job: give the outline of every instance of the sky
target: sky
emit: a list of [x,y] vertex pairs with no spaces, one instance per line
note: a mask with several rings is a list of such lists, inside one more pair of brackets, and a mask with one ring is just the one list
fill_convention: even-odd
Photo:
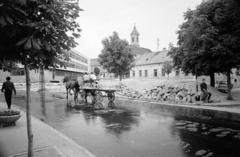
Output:
[[153,51],[157,51],[157,38],[159,38],[159,50],[164,48],[168,48],[170,42],[176,45],[177,39],[177,35],[176,33],[178,29],[180,24],[184,22],[183,15],[188,8],[193,9],[199,4],[200,4],[202,0],[79,0],[79,7],[85,11],[80,12],[80,16],[77,20],[82,30],[81,37],[76,40],[79,45],[74,49],[78,51],[86,56],[90,58],[97,58],[103,48],[102,43],[103,39],[110,36],[114,31],[118,32],[121,39],[126,39],[130,44],[130,34],[135,24],[137,29],[140,34],[139,39],[139,43],[141,47],[147,48]]

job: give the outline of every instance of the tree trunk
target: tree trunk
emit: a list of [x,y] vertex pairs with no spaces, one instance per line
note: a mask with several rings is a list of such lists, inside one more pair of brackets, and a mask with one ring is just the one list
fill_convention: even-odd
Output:
[[44,75],[44,71],[43,67],[40,67],[40,91],[44,91],[45,89],[45,82]]
[[230,70],[228,70],[227,75],[227,83],[228,91],[227,96],[227,100],[233,100],[231,93],[231,77]]
[[28,143],[28,157],[33,157],[33,137],[31,121],[31,114],[30,97],[30,78],[28,65],[26,61],[25,60],[25,65],[24,65],[26,76],[26,111],[27,127]]
[[215,87],[215,78],[214,73],[210,73],[210,85],[211,87]]
[[122,80],[122,75],[120,73],[119,78],[121,82]]
[[52,79],[55,80],[55,68],[53,68],[52,71]]
[[198,84],[197,80],[198,78],[197,73],[195,77],[196,90],[196,94],[198,94]]

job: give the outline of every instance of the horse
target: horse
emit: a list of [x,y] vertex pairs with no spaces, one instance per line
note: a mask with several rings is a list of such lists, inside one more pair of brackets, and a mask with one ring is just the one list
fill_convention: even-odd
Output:
[[78,81],[71,80],[67,81],[64,81],[65,85],[66,91],[67,96],[66,96],[68,100],[68,94],[72,95],[71,91],[73,91],[74,95],[74,100],[77,101],[79,89],[80,85],[79,85]]

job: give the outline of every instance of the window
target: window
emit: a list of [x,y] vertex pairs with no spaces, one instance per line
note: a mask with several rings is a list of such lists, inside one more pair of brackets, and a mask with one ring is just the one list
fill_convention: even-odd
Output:
[[132,74],[133,77],[135,77],[135,71],[133,71]]
[[139,70],[139,77],[142,77],[142,70]]
[[70,57],[82,62],[87,63],[88,63],[88,62],[87,58],[84,57],[80,55],[70,51]]
[[148,75],[148,71],[146,69],[145,71],[145,77],[149,76]]
[[157,69],[154,69],[154,77],[157,77]]
[[162,71],[162,76],[165,76],[165,72],[163,68]]

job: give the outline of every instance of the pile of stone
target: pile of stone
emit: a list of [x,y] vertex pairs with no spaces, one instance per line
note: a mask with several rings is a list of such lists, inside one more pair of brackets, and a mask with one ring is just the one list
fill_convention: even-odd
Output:
[[164,102],[181,103],[190,103],[194,102],[194,99],[195,93],[192,92],[192,91],[182,87],[176,87],[163,85],[154,87],[155,88],[150,89],[146,89],[141,92],[136,91],[132,89],[127,88],[127,86],[123,84],[120,84],[117,86],[119,93],[130,98],[145,99],[145,100],[158,101]]
[[161,85],[162,86],[158,86],[152,89],[144,90],[143,92],[143,96],[144,94],[145,98],[154,100],[159,101],[166,101],[176,103],[187,103],[185,102],[191,103],[194,101],[194,97],[195,93],[194,93],[190,90],[187,89],[183,87],[175,87],[171,86]]
[[128,97],[131,98],[136,98],[141,99],[142,98],[142,94],[139,92],[135,90],[129,88],[125,85],[121,83],[117,86],[116,87],[119,95],[123,95]]

